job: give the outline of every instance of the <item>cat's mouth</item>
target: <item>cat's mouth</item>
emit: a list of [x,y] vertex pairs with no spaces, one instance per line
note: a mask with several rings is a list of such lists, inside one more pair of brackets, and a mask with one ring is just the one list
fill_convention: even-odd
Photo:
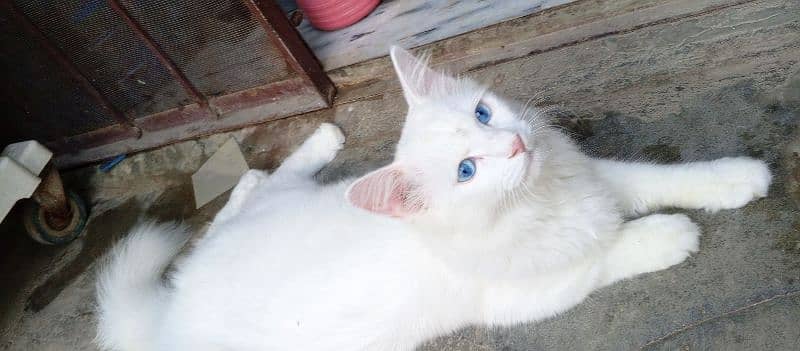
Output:
[[534,158],[534,154],[533,150],[525,149],[508,158],[509,166],[507,176],[508,185],[512,188],[515,188],[522,185],[528,181],[528,179],[532,173],[532,162]]
[[529,186],[533,180],[539,175],[541,166],[544,161],[545,153],[539,151],[542,151],[534,145],[531,145],[530,141],[526,141],[527,146],[523,152],[515,156],[515,159],[519,159],[520,164],[520,168],[518,182],[521,183],[527,183]]
[[522,183],[529,183],[538,173],[538,165],[541,163],[539,159],[539,153],[536,149],[531,140],[526,140],[517,134],[512,143],[511,148],[507,156],[507,162],[509,162],[507,174],[507,184],[513,188],[526,185]]

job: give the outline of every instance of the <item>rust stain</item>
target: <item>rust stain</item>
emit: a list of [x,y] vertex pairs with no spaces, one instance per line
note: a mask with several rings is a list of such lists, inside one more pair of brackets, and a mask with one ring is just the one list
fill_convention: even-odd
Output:
[[261,86],[222,96],[214,98],[211,102],[221,116],[233,111],[239,110],[262,105],[292,96],[301,95],[314,92],[313,88],[306,82],[296,78]]
[[178,126],[205,119],[212,121],[216,116],[208,112],[208,110],[197,104],[193,104],[172,109],[138,119],[139,124],[144,131],[156,131]]
[[56,154],[67,154],[74,153],[81,149],[85,149],[92,148],[127,139],[137,139],[141,133],[140,128],[131,128],[117,124],[74,136],[63,138],[43,143]]

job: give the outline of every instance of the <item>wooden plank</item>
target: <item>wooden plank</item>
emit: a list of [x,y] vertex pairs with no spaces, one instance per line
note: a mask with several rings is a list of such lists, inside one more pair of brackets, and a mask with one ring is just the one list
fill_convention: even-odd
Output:
[[521,17],[576,0],[518,0],[484,1],[405,0],[401,1],[382,1],[370,15],[351,26],[335,31],[321,31],[312,27],[308,21],[303,21],[298,29],[303,37],[323,64],[326,70],[342,67],[385,55],[391,44],[395,43],[409,47],[415,47],[462,34],[477,29],[511,19]]
[[[484,67],[610,35],[623,33],[662,23],[671,22],[707,13],[754,0],[586,0],[572,3],[528,16],[505,22],[424,46],[416,50],[430,52],[434,67],[445,67],[452,72],[461,73],[474,71]],[[328,72],[338,89],[337,104],[378,97],[387,92],[400,90],[387,56]]]

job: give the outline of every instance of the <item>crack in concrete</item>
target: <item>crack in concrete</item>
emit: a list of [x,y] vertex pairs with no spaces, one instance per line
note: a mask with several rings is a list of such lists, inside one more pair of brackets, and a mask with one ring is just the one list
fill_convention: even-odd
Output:
[[724,313],[694,322],[672,331],[648,342],[639,348],[643,350],[660,343],[680,334],[694,329],[700,326],[713,321],[735,315],[749,310],[753,308],[772,301],[785,298],[789,298],[800,295],[800,290],[794,290],[781,294],[775,295],[771,297],[757,301],[753,303],[734,309]]

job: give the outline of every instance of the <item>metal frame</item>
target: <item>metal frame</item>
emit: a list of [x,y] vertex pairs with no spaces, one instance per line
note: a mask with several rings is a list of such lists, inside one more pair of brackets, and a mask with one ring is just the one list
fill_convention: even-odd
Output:
[[32,21],[11,1],[2,1],[17,22],[28,32],[35,37],[49,55],[69,74],[71,78],[83,88],[110,116],[119,123],[130,127],[134,127],[133,122],[116,109],[111,103],[79,70],[66,56],[62,51],[53,44],[50,41]]
[[[155,147],[203,135],[229,130],[287,116],[278,111],[291,111],[301,113],[331,106],[335,92],[335,87],[307,46],[278,6],[272,0],[242,0],[255,20],[259,23],[273,45],[277,47],[287,66],[297,77],[221,96],[207,97],[203,95],[141,25],[118,0],[106,0],[109,6],[114,10],[193,100],[193,104],[137,118],[132,118],[117,110],[111,103],[37,26],[9,0],[0,0],[1,3],[7,4],[12,15],[70,75],[118,124],[77,135],[66,136],[58,140],[46,141],[46,145],[58,155],[54,160],[59,167],[69,167],[110,157],[120,153],[126,153]],[[259,111],[265,115],[255,118],[244,118],[236,112],[274,105],[274,113]]]
[[328,103],[332,103],[335,93],[335,87],[327,76],[318,60],[311,54],[312,52],[289,21],[283,14],[282,9],[271,0],[243,0],[252,14],[265,30],[273,44],[278,47],[287,63],[294,71],[304,77],[306,81],[314,85],[327,99]]

